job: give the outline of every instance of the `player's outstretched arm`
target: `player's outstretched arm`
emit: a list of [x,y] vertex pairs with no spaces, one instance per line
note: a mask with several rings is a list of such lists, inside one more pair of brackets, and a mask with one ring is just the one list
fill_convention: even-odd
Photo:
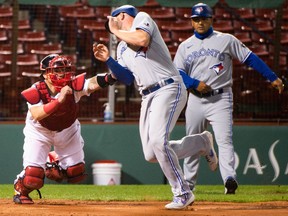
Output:
[[110,73],[111,74],[104,73],[102,74],[97,74],[97,75],[93,77],[88,80],[88,92],[89,94],[95,92],[97,90],[104,88],[108,87],[107,86],[115,84],[116,80],[117,81],[114,76]]
[[131,71],[126,68],[125,68],[122,66],[109,55],[109,51],[107,47],[105,45],[101,44],[94,44],[93,47],[94,57],[99,60],[106,63],[109,68],[112,72],[113,74],[113,78],[115,78],[119,81],[127,85],[129,85],[133,83],[134,79],[134,77]]
[[283,92],[284,88],[284,86],[282,80],[279,78],[277,76],[268,66],[266,63],[255,54],[252,52],[248,57],[244,63],[258,72],[264,77],[270,81],[273,87],[277,89],[279,92],[280,95]]

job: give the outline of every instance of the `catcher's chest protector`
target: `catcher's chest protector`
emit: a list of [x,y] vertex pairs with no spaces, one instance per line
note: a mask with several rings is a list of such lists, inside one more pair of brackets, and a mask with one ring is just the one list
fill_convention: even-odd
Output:
[[[74,94],[70,95],[67,95],[66,100],[59,107],[56,111],[47,117],[39,121],[42,126],[52,131],[62,131],[62,130],[71,126],[77,118],[78,116],[79,105],[75,102],[74,98]],[[42,100],[44,104],[48,103],[52,100],[53,100],[50,95],[46,85],[45,82],[39,82],[36,86],[40,94],[41,100]]]

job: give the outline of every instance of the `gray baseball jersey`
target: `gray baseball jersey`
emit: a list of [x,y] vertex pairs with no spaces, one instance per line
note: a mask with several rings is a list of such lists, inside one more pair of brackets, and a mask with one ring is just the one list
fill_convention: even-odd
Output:
[[[252,52],[245,45],[231,34],[222,33],[214,30],[211,35],[202,40],[193,35],[185,41],[179,45],[174,60],[176,67],[183,70],[192,77],[204,82],[212,87],[213,90],[222,89],[224,93],[205,98],[200,98],[190,93],[186,110],[186,134],[193,134],[200,133],[207,128],[209,122],[213,129],[219,152],[219,166],[223,181],[224,183],[226,178],[230,176],[236,179],[234,150],[232,142],[233,106],[232,83],[232,73],[233,65],[232,63],[233,57],[243,63]],[[184,159],[184,172],[190,184],[190,188],[194,188],[196,181],[197,172],[199,164],[199,155]]]
[[131,30],[142,29],[150,35],[150,43],[148,47],[137,47],[129,45],[123,41],[118,44],[117,51],[117,57],[118,63],[130,70],[133,74],[140,93],[144,90],[155,84],[160,84],[167,80],[173,81],[150,93],[143,95],[142,99],[139,126],[140,134],[144,155],[146,160],[152,162],[159,162],[160,166],[169,182],[172,187],[172,191],[175,196],[191,193],[188,183],[184,179],[183,172],[179,164],[177,154],[182,156],[184,152],[189,152],[190,156],[204,150],[204,153],[207,145],[205,141],[204,135],[196,135],[190,143],[195,148],[189,150],[173,151],[168,140],[181,112],[186,104],[187,93],[180,74],[173,63],[168,49],[162,37],[156,24],[147,13],[139,12],[135,18]]
[[139,12],[135,18],[132,27],[130,31],[134,31],[136,29],[141,29],[147,32],[151,37],[151,41],[149,47],[145,48],[134,47],[130,45],[123,41],[120,42],[117,49],[117,59],[118,63],[132,71],[140,91],[157,82],[161,80],[165,79],[169,77],[173,77],[178,80],[181,80],[179,73],[173,64],[169,51],[165,43],[162,38],[158,28],[155,23],[148,14],[143,12]]
[[194,35],[187,39],[187,40],[180,44],[174,59],[174,62],[177,68],[186,71],[186,73],[192,77],[202,81],[209,85],[214,89],[217,89],[232,86],[232,71],[233,67],[232,62],[233,57],[241,62],[244,62],[251,52],[247,47],[231,34],[227,34],[216,31],[214,31],[212,35],[204,40],[197,39]]

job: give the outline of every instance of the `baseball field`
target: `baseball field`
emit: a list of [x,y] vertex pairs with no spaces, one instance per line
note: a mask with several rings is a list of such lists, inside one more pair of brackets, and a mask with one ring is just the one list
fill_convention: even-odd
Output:
[[40,199],[38,194],[35,190],[30,194],[35,203],[32,205],[17,205],[12,202],[13,190],[13,185],[4,184],[0,186],[0,215],[11,215],[15,216],[22,215],[37,215],[46,216],[50,215],[89,216],[126,216],[145,215],[150,216],[154,215],[161,216],[177,215],[186,216],[195,215],[200,216],[245,216],[249,215],[258,216],[288,216],[288,185],[240,185],[235,195],[224,195],[222,185],[199,185],[194,192],[196,199],[193,205],[183,210],[178,211],[174,210],[165,210],[164,205],[171,201],[172,197],[169,185],[121,185],[107,186],[87,185],[47,184],[41,189],[42,198]]

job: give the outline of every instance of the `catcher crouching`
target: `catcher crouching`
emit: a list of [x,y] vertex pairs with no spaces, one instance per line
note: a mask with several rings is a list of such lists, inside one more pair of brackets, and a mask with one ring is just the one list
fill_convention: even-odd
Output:
[[42,73],[39,82],[34,83],[31,87],[21,92],[22,95],[27,102],[28,108],[25,124],[23,132],[25,137],[24,142],[23,165],[23,169],[14,182],[15,195],[12,200],[17,204],[34,204],[33,200],[28,196],[33,190],[37,190],[41,198],[39,189],[43,187],[45,176],[50,179],[60,182],[66,179],[68,183],[78,183],[86,178],[85,170],[84,151],[83,152],[84,141],[81,135],[81,126],[78,118],[79,102],[82,96],[88,96],[92,93],[109,85],[113,85],[116,81],[111,74],[99,74],[88,79],[85,78],[85,73],[75,76],[75,67],[68,57],[55,54],[50,54],[43,59],[40,64],[40,69]]

